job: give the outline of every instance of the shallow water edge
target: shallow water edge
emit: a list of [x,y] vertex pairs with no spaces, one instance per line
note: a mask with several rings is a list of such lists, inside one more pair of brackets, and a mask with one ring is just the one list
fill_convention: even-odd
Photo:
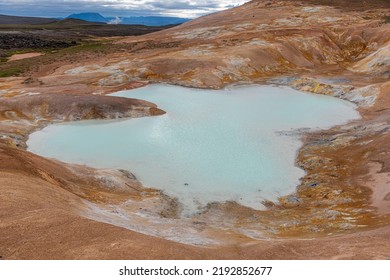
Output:
[[[163,189],[169,195],[178,196],[180,201],[192,206],[184,210],[193,212],[214,201],[235,200],[241,204],[261,209],[263,200],[275,200],[280,196],[293,192],[303,174],[302,170],[295,167],[296,154],[301,144],[297,136],[302,132],[302,127],[306,127],[305,132],[316,128],[316,123],[324,128],[359,117],[348,104],[338,100],[341,111],[335,111],[330,115],[328,111],[335,100],[329,97],[305,94],[287,88],[275,87],[248,86],[232,87],[223,91],[215,91],[208,93],[203,90],[195,90],[165,85],[153,85],[142,89],[119,93],[114,95],[146,99],[165,109],[169,113],[160,117],[117,122],[113,121],[88,121],[55,126],[50,127],[62,135],[57,139],[47,139],[50,128],[45,128],[42,135],[35,140],[44,149],[53,149],[55,153],[42,155],[56,158],[55,151],[59,146],[63,158],[58,158],[68,162],[86,164],[101,168],[124,168],[134,172],[148,186]],[[136,160],[142,163],[145,158],[153,159],[154,165],[146,165],[143,170],[137,171],[138,166],[126,166],[126,159],[123,155],[123,149],[119,149],[115,155],[120,158],[120,162],[106,163],[110,155],[103,152],[119,145],[134,147],[143,147],[146,138],[151,144],[145,147],[146,154],[137,153]],[[159,169],[161,163],[169,162],[170,158],[163,157],[155,161],[155,152],[149,147],[153,148],[166,141],[157,154],[168,153],[173,160],[171,170],[172,175],[161,184],[161,176],[165,171]],[[78,144],[68,137],[68,133],[57,131],[60,127],[74,130],[71,134],[80,135],[81,139],[102,139],[103,145],[93,147],[94,141],[86,141],[77,151],[77,157],[71,157],[72,151]],[[198,156],[200,165],[188,165],[187,169],[198,171],[182,177],[178,182],[174,182],[178,170],[187,164],[189,158],[196,159]],[[193,187],[195,179],[206,175],[206,183],[199,182],[197,187],[202,186],[201,192],[188,197],[188,193]],[[210,145],[203,154],[186,143],[196,138],[196,145]],[[264,186],[261,195],[256,194],[258,188],[255,183],[265,179],[265,186],[271,186],[269,191],[264,193]],[[247,149],[234,152],[242,143],[242,135],[247,139],[253,137]],[[243,174],[236,177],[228,177],[218,181],[213,180],[216,175],[227,171],[228,175]],[[172,108],[168,100],[180,100],[184,95],[190,101],[180,101],[184,104]],[[259,109],[257,104],[272,102],[273,98],[282,99],[279,103]],[[242,185],[246,183],[252,190],[247,197],[242,195]],[[186,130],[193,122],[202,124],[195,132]],[[94,128],[92,138],[84,133],[87,124]],[[173,122],[182,127],[177,131],[166,122],[173,117]],[[275,192],[271,190],[275,184],[289,186]],[[289,103],[296,102],[297,112],[290,112]],[[104,164],[100,164],[99,156],[95,157],[97,151],[104,154]],[[274,112],[274,107],[278,108],[279,117],[268,119]],[[148,170],[154,170],[154,180],[147,179]],[[283,118],[290,117],[292,122],[287,125],[283,124]],[[209,191],[217,185],[223,186],[213,194]],[[106,132],[100,135],[98,125],[102,125]],[[169,184],[176,185],[173,191],[164,187]],[[217,129],[216,136],[210,138],[209,132]],[[109,143],[109,137],[121,140],[119,142]],[[186,156],[171,156],[178,150]],[[78,156],[84,153],[90,159],[86,161]],[[260,101],[257,90],[269,90],[269,92],[260,94]],[[279,145],[275,150],[270,149],[273,142]],[[219,129],[226,124],[230,127],[227,131]],[[258,160],[265,155],[270,154],[263,162]],[[145,132],[135,134],[131,132],[141,129]],[[207,168],[202,170],[204,163],[211,162]],[[343,114],[348,115],[346,121],[341,121]],[[180,123],[187,118],[190,118],[190,123]],[[265,148],[258,150],[260,143],[264,143]],[[271,157],[272,152],[280,155],[276,158]],[[130,131],[130,135],[126,136],[121,131]],[[157,88],[161,93],[149,93]],[[239,192],[235,191],[237,185],[241,185]],[[286,174],[296,179],[286,179]],[[29,144],[33,139],[37,133],[30,137]],[[113,132],[112,126],[116,129],[121,133]],[[217,157],[210,157],[213,153],[218,153]],[[222,169],[214,169],[219,165],[223,165]],[[253,130],[260,134],[251,135]],[[258,117],[261,121],[252,123]],[[234,141],[226,140],[234,136]],[[204,130],[208,135],[201,136]],[[207,201],[201,198],[208,195]],[[170,99],[163,100],[167,94]],[[225,197],[223,192],[231,193]],[[243,123],[249,123],[243,129]],[[281,91],[288,91],[287,96]],[[227,104],[225,99],[232,99]],[[252,175],[247,172],[253,169]],[[276,184],[271,180],[279,180]],[[206,103],[201,98],[207,98]],[[318,101],[320,105],[313,105]],[[186,172],[179,172],[180,176]],[[175,142],[176,138],[182,141]],[[214,104],[208,107],[208,103]]]

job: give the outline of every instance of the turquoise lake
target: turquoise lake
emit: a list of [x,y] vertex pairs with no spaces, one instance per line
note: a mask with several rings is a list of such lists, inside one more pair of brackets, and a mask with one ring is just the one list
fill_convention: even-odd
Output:
[[151,85],[146,87],[129,91],[117,92],[114,96],[143,99],[154,103],[168,113],[162,116],[104,121],[82,121],[50,125],[42,130],[31,134],[27,143],[30,151],[37,154],[70,163],[84,164],[99,168],[117,168],[130,170],[146,186],[163,190],[167,194],[178,198],[183,205],[185,213],[194,213],[210,202],[231,200],[256,209],[262,209],[261,201],[265,199],[275,200],[279,196],[293,192],[305,172],[295,165],[296,152],[302,144],[295,131],[299,129],[321,129],[344,123],[360,117],[353,104],[331,97],[304,93],[285,87],[263,86],[245,86],[233,87],[222,90],[202,90],[166,85]]

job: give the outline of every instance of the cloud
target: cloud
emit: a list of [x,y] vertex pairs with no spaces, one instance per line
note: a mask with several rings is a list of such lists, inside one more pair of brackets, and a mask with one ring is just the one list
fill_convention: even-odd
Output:
[[[187,9],[191,10],[196,9],[196,10],[203,9],[214,9],[219,8],[217,3],[199,3],[187,1],[167,1],[163,2],[159,1],[152,1],[146,3],[157,9],[174,10],[183,10]],[[198,1],[201,2],[203,1]]]
[[5,14],[29,16],[60,17],[65,17],[72,13],[89,12],[98,12],[105,16],[141,16],[156,15],[186,17],[196,17],[215,12],[234,6],[248,2],[248,0],[235,1],[233,0],[181,0],[177,1],[169,0],[162,1],[150,0],[0,0],[0,13]]

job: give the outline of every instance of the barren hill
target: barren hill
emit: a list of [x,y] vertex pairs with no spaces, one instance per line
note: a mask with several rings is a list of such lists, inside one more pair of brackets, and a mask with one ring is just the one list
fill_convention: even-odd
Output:
[[[279,259],[388,259],[390,250],[390,193],[389,189],[390,159],[390,46],[389,1],[253,0],[237,8],[206,16],[173,28],[142,36],[114,38],[96,48],[31,58],[24,61],[34,66],[19,76],[0,79],[0,241],[0,256],[5,259],[31,258],[142,259],[186,258]],[[362,119],[345,125],[303,136],[304,145],[297,156],[297,164],[307,172],[296,192],[273,202],[265,203],[267,210],[261,211],[246,208],[234,203],[213,204],[195,219],[181,219],[177,202],[153,189],[145,189],[131,173],[120,170],[97,170],[83,166],[70,165],[43,158],[25,151],[28,134],[51,123],[83,119],[150,116],[164,113],[154,104],[142,101],[121,99],[104,96],[108,93],[158,82],[202,88],[218,88],[237,83],[269,83],[288,86],[314,93],[330,95],[358,104]],[[137,222],[153,227],[157,224],[168,228],[174,224],[220,243],[201,247],[164,240],[158,236],[159,229],[142,234],[126,229],[126,217],[134,217],[134,211],[147,208],[152,220],[137,217]],[[265,239],[256,239],[244,233],[255,223],[263,226]],[[226,221],[235,225],[221,231],[218,225]]]
[[47,24],[52,23],[58,21],[57,19],[48,18],[28,17],[15,16],[5,15],[0,15],[0,24]]
[[[309,72],[315,69],[316,73],[333,71],[342,71],[382,47],[387,48],[390,34],[389,27],[385,22],[386,10],[348,11],[331,6],[307,6],[306,1],[251,1],[243,6],[197,19],[182,25],[148,37],[125,39],[122,43],[138,42],[147,38],[156,42],[175,42],[179,47],[168,50],[154,50],[148,53],[142,63],[142,73],[137,72],[134,76],[139,76],[154,80],[172,80],[180,84],[199,87],[220,86],[234,82],[251,81],[275,75],[288,75]],[[134,69],[138,68],[136,63]]]

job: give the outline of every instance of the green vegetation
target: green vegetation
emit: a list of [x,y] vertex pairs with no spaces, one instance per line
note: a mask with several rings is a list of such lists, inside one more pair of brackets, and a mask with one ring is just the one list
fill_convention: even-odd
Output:
[[22,54],[34,52],[49,53],[57,49],[50,49],[46,48],[38,49],[26,48],[28,49],[21,49],[4,51],[1,53],[0,54],[0,64],[2,63],[6,63],[11,56],[17,54]]
[[[136,25],[114,25],[95,23],[74,19],[55,20],[34,18],[23,18],[0,15],[0,69],[1,77],[6,77],[25,74],[39,70],[42,65],[49,65],[58,62],[75,62],[105,55],[122,47],[112,44],[112,40],[105,38],[115,36],[136,36],[158,31],[168,28],[167,26],[160,27]],[[41,52],[46,54],[42,56],[24,59],[19,61],[8,61],[9,57],[15,54],[29,53],[27,52]],[[21,24],[16,24],[19,20],[23,20]]]
[[[153,27],[137,25],[113,25],[94,23],[73,19],[66,19],[57,22],[38,24],[22,24],[0,24],[0,77],[6,77],[24,75],[29,75],[34,72],[39,71],[43,65],[53,65],[56,63],[73,63],[100,57],[105,56],[110,53],[115,52],[124,48],[132,52],[137,44],[130,44],[125,46],[114,44],[106,37],[119,36],[136,36],[162,30],[168,27]],[[8,61],[9,57],[15,54],[29,53],[27,52],[40,52],[45,53],[45,55],[12,61]],[[153,45],[148,44],[140,48],[153,48]],[[3,31],[13,31],[11,32],[1,32]]]
[[[100,42],[92,41],[83,41],[78,45],[60,49],[27,49],[11,50],[3,53],[0,59],[0,77],[7,77],[25,75],[38,70],[43,65],[48,65],[59,62],[63,62],[67,63],[72,62],[77,62],[94,57],[103,56],[110,52],[115,50],[117,46],[111,44],[111,40],[105,40]],[[14,54],[19,54],[33,52],[44,52],[46,55],[13,61],[7,61],[8,57]]]
[[390,16],[384,16],[383,19],[385,23],[390,23]]
[[62,50],[64,52],[68,53],[87,52],[96,52],[103,51],[106,47],[106,45],[102,43],[85,43],[78,45],[67,48]]
[[6,68],[8,69],[0,70],[0,77],[7,77],[16,76],[21,73],[21,69],[17,68]]

